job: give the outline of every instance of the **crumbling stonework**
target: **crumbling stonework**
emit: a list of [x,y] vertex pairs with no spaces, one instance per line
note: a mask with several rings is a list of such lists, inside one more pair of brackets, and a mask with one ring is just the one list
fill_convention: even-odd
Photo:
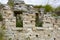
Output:
[[[2,13],[3,17],[4,20],[3,20],[5,23],[5,27],[6,29],[5,30],[6,34],[5,32],[5,37],[6,39],[4,40],[60,40],[60,27],[59,26],[60,22],[59,19],[60,21],[59,17],[56,21],[55,17],[52,17],[51,14],[43,14],[43,27],[37,27],[35,26],[35,22],[36,18],[35,20],[36,16],[35,13],[37,13],[36,9],[35,11],[34,8],[32,6],[26,7],[28,6],[23,3],[20,3],[25,1],[17,1],[17,2],[14,0],[15,6],[14,4],[13,10],[9,7],[11,6],[6,5],[3,9]],[[23,27],[22,28],[18,27],[16,27],[16,17],[14,15],[14,11],[22,11]],[[56,24],[56,22],[57,22],[57,23]]]

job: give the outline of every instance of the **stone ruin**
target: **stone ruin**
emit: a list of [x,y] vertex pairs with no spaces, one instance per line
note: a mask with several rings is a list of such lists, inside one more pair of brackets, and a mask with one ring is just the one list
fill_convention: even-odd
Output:
[[[5,32],[5,38],[4,36],[5,39],[3,40],[60,40],[60,25],[59,27],[60,22],[60,18],[59,17],[56,21],[56,18],[51,16],[51,14],[46,13],[48,14],[43,14],[43,13],[42,11],[43,18],[42,16],[43,20],[42,19],[43,23],[43,27],[36,27],[35,25],[36,23],[35,22],[36,18],[35,20],[36,16],[36,13],[40,13],[34,9],[31,5],[26,5],[23,0],[20,0],[16,1],[18,0],[13,0],[15,5],[14,6],[12,10],[9,5],[5,5],[5,6],[2,10],[1,8],[2,12],[1,10],[3,18],[3,22],[5,23],[5,29],[6,27]],[[16,18],[19,18],[15,16],[20,15],[22,20],[23,20],[23,27],[16,27]],[[40,16],[39,15],[39,17],[40,17]]]

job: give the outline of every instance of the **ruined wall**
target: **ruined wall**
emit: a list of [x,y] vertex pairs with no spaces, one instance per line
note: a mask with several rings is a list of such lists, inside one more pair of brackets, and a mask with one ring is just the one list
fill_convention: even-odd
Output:
[[[49,14],[44,15],[46,14],[42,14],[43,22],[43,27],[36,27],[35,24],[35,19],[36,21],[35,17],[36,19],[35,13],[34,9],[33,11],[31,7],[31,9],[28,8],[30,7],[26,8],[27,6],[24,4],[20,4],[19,0],[18,2],[17,0],[18,4],[14,6],[14,10],[10,10],[12,9],[8,6],[5,6],[3,9],[2,16],[3,14],[3,22],[4,20],[6,30],[4,31],[6,32],[5,35],[6,39],[4,40],[60,40],[60,27],[59,29],[58,25],[56,25],[54,17],[53,17]],[[22,12],[23,26],[22,28],[16,27],[16,17],[14,15],[14,11],[23,11]],[[59,22],[58,20],[57,22]],[[15,9],[16,9],[17,10],[15,10]]]

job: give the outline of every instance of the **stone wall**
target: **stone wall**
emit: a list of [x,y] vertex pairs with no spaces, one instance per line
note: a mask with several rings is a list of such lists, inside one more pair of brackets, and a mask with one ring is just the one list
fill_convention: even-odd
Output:
[[[43,14],[43,17],[42,17],[43,18],[43,27],[37,27],[35,26],[35,21],[36,19],[35,18],[37,17],[35,16],[35,11],[33,10],[31,11],[31,9],[29,10],[29,9],[26,10],[26,8],[25,7],[26,5],[24,4],[23,7],[21,7],[19,2],[19,6],[17,6],[19,10],[21,8],[21,9],[24,9],[23,13],[22,13],[22,19],[23,19],[23,27],[22,28],[16,27],[16,17],[14,17],[14,10],[11,10],[11,8],[8,5],[3,8],[2,15],[3,15],[3,20],[5,24],[5,28],[7,29],[5,30],[5,38],[7,38],[5,40],[60,40],[60,28],[58,27],[58,25],[57,25],[59,23],[60,24],[60,22],[59,21],[60,19],[57,20],[57,24],[56,24],[56,21],[55,18],[51,16],[51,14]],[[18,11],[18,10],[15,10]],[[20,10],[20,11],[22,11]],[[15,6],[16,6],[16,5]],[[20,7],[19,6],[20,6]],[[29,8],[29,7],[28,7]]]

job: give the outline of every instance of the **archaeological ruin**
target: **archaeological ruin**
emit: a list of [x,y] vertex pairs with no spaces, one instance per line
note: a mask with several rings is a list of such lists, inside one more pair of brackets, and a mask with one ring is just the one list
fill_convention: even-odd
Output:
[[[0,22],[0,28],[2,26],[2,27],[6,28],[4,29],[5,33],[4,40],[60,40],[60,17],[56,18],[58,17],[54,17],[50,15],[52,14],[49,14],[49,12],[45,14],[44,15],[44,10],[42,7],[41,10],[39,10],[40,11],[41,11],[41,13],[39,12],[38,11],[37,9],[36,11],[35,7],[34,9],[32,5],[30,5],[24,4],[26,3],[22,0],[12,0],[14,4],[15,5],[11,8],[8,4],[6,5],[4,5],[4,7],[0,9],[0,13],[2,13],[3,21],[3,22],[4,23]],[[43,24],[41,25],[38,24],[38,23]],[[38,25],[36,25],[37,23]],[[40,23],[40,22],[41,22],[42,23]],[[2,25],[3,24],[3,26]]]

